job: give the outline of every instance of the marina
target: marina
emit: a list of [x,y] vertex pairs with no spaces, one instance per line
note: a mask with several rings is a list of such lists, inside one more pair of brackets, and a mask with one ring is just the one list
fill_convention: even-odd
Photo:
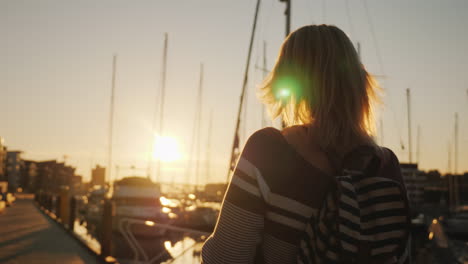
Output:
[[[0,251],[0,260],[6,263],[14,254],[21,254],[21,259],[34,258],[39,249],[30,244],[19,243],[29,236],[34,240],[39,239],[43,235],[51,239],[50,235],[57,236],[59,241],[71,241],[70,254],[78,254],[73,256],[83,261],[78,263],[199,263],[201,250],[204,241],[213,230],[220,204],[216,202],[202,202],[187,198],[190,202],[166,198],[153,200],[161,211],[154,210],[153,215],[143,215],[136,213],[137,207],[119,214],[116,209],[111,217],[105,215],[105,204],[99,210],[85,202],[78,202],[79,196],[72,197],[69,203],[60,201],[63,196],[49,196],[44,194],[34,197],[30,195],[18,195],[10,210],[0,218],[0,224],[11,226],[14,224],[25,231],[1,232],[3,239],[0,243],[11,243],[7,241],[17,241],[17,249],[8,247],[9,251]],[[412,254],[413,263],[468,263],[467,207],[463,205],[452,212],[448,211],[445,206],[434,206],[426,203],[412,220]],[[172,217],[162,216],[158,213],[163,213],[163,208],[171,208]],[[89,194],[92,200],[92,196],[103,195],[95,190]],[[122,202],[122,200],[108,199],[109,203]],[[20,214],[27,206],[29,214]],[[130,203],[136,196],[126,196]],[[57,250],[61,250],[55,243],[50,246]],[[106,221],[112,225],[106,228]],[[130,178],[131,182],[135,183],[134,178]],[[146,179],[142,178],[139,183]]]
[[[287,114],[273,118],[274,107],[268,110],[263,87],[279,69],[273,63],[285,38],[300,25],[317,24],[338,25],[349,39],[360,73],[369,71],[369,79],[375,78],[376,106],[370,106],[376,127],[369,124],[369,140],[393,150],[396,168],[400,168],[410,210],[411,247],[408,254],[414,264],[468,264],[468,162],[467,141],[468,91],[463,70],[467,60],[468,38],[456,31],[458,25],[468,24],[462,10],[467,10],[468,4],[459,2],[452,4],[420,1],[406,4],[364,0],[354,4],[346,0],[300,2],[292,0],[250,1],[244,3],[205,1],[198,3],[144,3],[140,5],[106,0],[93,6],[85,3],[54,3],[45,4],[0,3],[7,23],[0,23],[0,29],[5,29],[8,41],[0,44],[0,57],[5,57],[5,63],[0,63],[0,87],[7,87],[2,92],[0,133],[0,263],[57,263],[186,264],[202,262],[202,246],[214,231],[237,164],[250,135],[263,128],[272,127],[281,130],[287,128]],[[291,82],[280,82],[272,93],[276,104],[286,108],[283,101],[293,99],[298,80]],[[249,193],[263,199],[266,182],[257,190],[253,183],[242,180]],[[256,172],[247,179],[260,185]],[[291,216],[289,224],[297,226],[298,220]],[[284,211],[284,205],[268,212]],[[340,62],[340,71],[350,66]],[[326,110],[334,113],[337,104]],[[316,122],[311,113],[310,123]],[[333,94],[329,97],[349,96]]]

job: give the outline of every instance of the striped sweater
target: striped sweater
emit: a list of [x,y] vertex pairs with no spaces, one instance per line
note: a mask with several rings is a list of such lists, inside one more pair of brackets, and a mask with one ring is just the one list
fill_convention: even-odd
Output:
[[[315,215],[325,198],[326,192],[333,183],[331,176],[309,163],[291,147],[279,131],[273,128],[265,128],[254,133],[247,142],[241,155],[226,193],[216,227],[213,233],[207,240],[202,249],[202,263],[208,264],[215,263],[296,263],[299,249],[300,237],[304,230],[309,219]],[[386,149],[387,156],[380,170],[381,176],[388,177],[402,181],[399,163],[396,157],[391,151]]]

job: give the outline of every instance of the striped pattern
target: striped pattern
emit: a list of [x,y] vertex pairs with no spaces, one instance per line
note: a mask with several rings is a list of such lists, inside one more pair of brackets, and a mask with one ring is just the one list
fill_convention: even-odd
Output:
[[[204,244],[202,252],[203,263],[250,263],[254,260],[263,263],[295,263],[298,250],[298,246],[291,242],[277,237],[275,233],[265,232],[265,230],[272,229],[276,230],[280,229],[299,234],[305,229],[308,219],[316,213],[317,209],[285,196],[272,192],[259,170],[245,158],[241,157],[238,162],[237,167],[232,179],[222,206],[222,210],[215,231]],[[239,201],[242,197],[248,197],[249,204]]]
[[[385,178],[379,177],[366,178],[362,179],[362,175],[358,175],[337,177],[342,189],[339,205],[339,228],[341,235],[346,237],[346,240],[342,240],[342,243],[351,243],[355,245],[359,245],[360,241],[367,241],[371,242],[371,256],[382,256],[385,254],[391,254],[396,255],[396,251],[403,240],[404,243],[407,233],[407,207],[404,200],[404,196],[399,183]],[[353,254],[357,254],[357,248],[342,247],[346,250],[350,248],[349,253]],[[348,218],[344,217],[347,214],[351,214],[356,217]]]
[[319,214],[317,219],[312,219],[308,225],[301,245],[301,252],[298,258],[300,263],[362,263],[360,256],[364,255],[369,262],[374,263],[378,261],[385,263],[404,263],[409,261],[407,253],[409,230],[408,204],[405,198],[405,192],[401,184],[391,179],[366,175],[362,172],[346,171],[348,175],[336,177],[337,192],[330,191]]
[[[332,220],[336,218],[336,210],[327,210],[337,206],[335,198],[327,194],[335,180],[301,158],[287,143],[277,129],[267,128],[256,132],[249,139],[240,157],[225,196],[217,224],[213,233],[206,241],[202,249],[202,263],[265,263],[269,264],[278,263],[296,263],[302,260],[297,258],[301,251],[305,254],[312,251],[301,250],[301,248],[319,248],[321,253],[320,257],[326,256],[331,259],[338,259],[338,253],[325,250],[332,245],[337,245],[340,240],[333,236],[334,229]],[[320,263],[319,255],[309,255],[306,259],[314,259],[313,263]],[[396,159],[386,171],[391,171],[392,167],[398,168],[398,163]],[[304,232],[308,234],[309,240],[302,240]]]
[[[261,240],[260,232],[263,228],[263,220],[261,216],[238,207],[226,200],[223,204],[222,212],[214,233],[205,243],[202,251],[203,263],[252,263],[252,256],[255,255],[257,246]],[[229,223],[235,218],[240,224],[233,226]]]

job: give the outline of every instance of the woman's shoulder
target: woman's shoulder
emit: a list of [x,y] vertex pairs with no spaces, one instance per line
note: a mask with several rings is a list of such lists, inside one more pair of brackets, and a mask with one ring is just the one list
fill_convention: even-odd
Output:
[[268,127],[260,129],[254,132],[249,138],[246,143],[245,148],[275,149],[282,149],[297,145],[301,145],[305,141],[307,134],[305,129],[301,126],[291,126],[293,127],[288,127],[281,130],[273,127]]
[[252,134],[249,140],[252,139],[256,140],[257,138],[261,138],[269,140],[291,141],[304,140],[307,138],[308,128],[304,125],[294,125],[296,126],[291,126],[284,128],[281,130],[273,127],[269,127],[263,128],[258,130]]
[[304,144],[304,142],[307,142],[307,135],[308,131],[306,126],[300,125],[297,125],[293,126],[287,127],[283,129],[280,132],[284,138],[292,145]]
[[381,160],[382,166],[399,166],[399,162],[398,158],[395,154],[390,148],[382,146],[375,146],[377,154],[380,158]]
[[253,138],[264,137],[266,136],[272,138],[276,137],[279,135],[281,135],[281,131],[276,128],[272,127],[266,127],[256,131],[250,136],[249,140]]
[[287,144],[281,133],[278,129],[271,127],[258,130],[251,135],[244,146],[241,156],[239,158],[237,168],[247,174],[255,172],[261,174],[263,179],[270,187],[276,186],[278,185],[274,183],[283,176],[293,165],[290,160],[290,152],[287,148]]
[[268,127],[257,130],[253,133],[248,139],[244,147],[243,153],[251,156],[249,153],[252,152],[252,155],[260,155],[260,152],[264,153],[268,153],[276,149],[280,148],[283,144],[284,138],[282,138],[281,131],[273,127]]
[[393,179],[403,183],[403,180],[400,167],[400,163],[398,158],[394,152],[389,148],[385,147],[379,147],[378,155],[380,156],[381,160],[380,172],[380,176]]

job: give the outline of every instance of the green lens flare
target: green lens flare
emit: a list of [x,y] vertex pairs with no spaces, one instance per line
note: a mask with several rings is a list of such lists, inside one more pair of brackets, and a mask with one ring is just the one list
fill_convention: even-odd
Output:
[[282,97],[289,97],[290,95],[290,90],[287,88],[283,88],[279,90],[279,96]]
[[276,89],[275,95],[277,99],[282,100],[289,99],[290,96],[294,94],[298,95],[299,91],[299,85],[298,81],[294,78],[290,77],[284,77],[282,78],[277,80],[276,85],[275,83],[276,88],[275,91]]

